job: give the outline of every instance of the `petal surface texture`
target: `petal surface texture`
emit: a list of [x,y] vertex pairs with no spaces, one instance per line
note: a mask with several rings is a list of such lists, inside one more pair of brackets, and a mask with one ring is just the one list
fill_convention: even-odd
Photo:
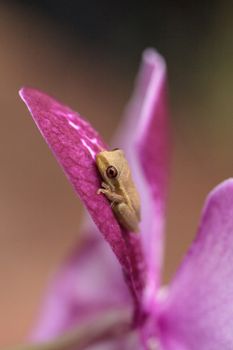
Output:
[[34,120],[46,141],[78,194],[86,206],[94,221],[107,240],[111,245],[118,258],[123,265],[127,266],[128,263],[120,228],[115,218],[107,200],[104,196],[97,195],[97,191],[100,186],[100,178],[97,171],[95,160],[95,155],[102,150],[107,148],[95,130],[77,113],[45,94],[37,90],[28,88],[23,88],[20,92],[20,96],[26,104]]
[[217,350],[221,349],[228,350],[233,350],[233,229],[233,179],[229,179],[218,186],[211,192],[207,199],[203,212],[202,218],[197,236],[175,277],[170,287],[167,298],[161,306],[161,311],[159,319],[159,323],[161,334],[164,344],[164,349],[169,350],[177,349],[188,350]]
[[136,263],[135,259],[139,254],[142,261],[140,242],[137,238],[132,237],[132,242],[129,234],[125,233],[119,224],[114,215],[109,202],[104,195],[98,195],[97,192],[101,185],[101,179],[98,171],[96,165],[95,157],[98,152],[107,148],[98,133],[78,114],[46,94],[34,89],[24,88],[20,90],[20,96],[26,104],[35,122],[77,193],[85,205],[97,226],[104,236],[112,248],[123,268],[126,280],[137,303],[139,299],[138,293],[142,288],[141,275]]
[[151,309],[151,303],[160,282],[160,278],[163,253],[165,210],[169,164],[170,142],[169,138],[168,115],[166,77],[166,66],[162,57],[154,49],[148,49],[144,52],[142,62],[135,88],[134,93],[126,110],[126,116],[115,142],[116,146],[120,144],[124,150],[130,163],[136,184],[140,192],[141,200],[142,217],[141,224],[141,235],[147,266],[147,271],[145,297],[145,306]]

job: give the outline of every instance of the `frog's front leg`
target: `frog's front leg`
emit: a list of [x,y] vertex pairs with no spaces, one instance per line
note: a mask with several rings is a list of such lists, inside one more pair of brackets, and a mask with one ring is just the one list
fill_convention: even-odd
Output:
[[126,203],[122,202],[117,204],[116,203],[113,207],[113,210],[118,220],[123,227],[128,231],[137,233],[139,231],[139,227],[138,226],[139,222],[138,218],[136,214]]
[[110,186],[105,183],[105,182],[101,182],[103,183],[101,184],[103,188],[100,188],[97,192],[97,194],[103,193],[109,200],[111,202],[111,206],[115,206],[114,205],[123,201],[123,196],[120,195],[115,193],[110,187]]

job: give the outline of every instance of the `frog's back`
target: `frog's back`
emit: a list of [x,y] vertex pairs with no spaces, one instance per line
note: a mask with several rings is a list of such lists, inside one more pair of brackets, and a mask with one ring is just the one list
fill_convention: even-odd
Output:
[[124,196],[127,200],[127,204],[133,208],[138,218],[139,221],[140,219],[140,197],[132,177],[132,175],[129,167],[125,167],[122,171],[121,175],[122,181],[122,186],[124,190]]

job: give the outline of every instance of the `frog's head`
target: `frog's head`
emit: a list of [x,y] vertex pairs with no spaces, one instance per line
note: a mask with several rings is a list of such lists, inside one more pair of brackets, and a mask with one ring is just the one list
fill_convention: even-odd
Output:
[[117,184],[123,168],[126,163],[127,162],[125,158],[124,153],[121,149],[115,149],[111,151],[103,151],[96,155],[96,163],[99,171],[104,181],[111,186],[112,185]]

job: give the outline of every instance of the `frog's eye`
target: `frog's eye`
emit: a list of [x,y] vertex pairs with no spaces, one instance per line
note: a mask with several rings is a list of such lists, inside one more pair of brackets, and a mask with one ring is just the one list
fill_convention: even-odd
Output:
[[107,177],[110,178],[116,178],[118,174],[118,173],[117,169],[113,166],[109,166],[106,171]]

